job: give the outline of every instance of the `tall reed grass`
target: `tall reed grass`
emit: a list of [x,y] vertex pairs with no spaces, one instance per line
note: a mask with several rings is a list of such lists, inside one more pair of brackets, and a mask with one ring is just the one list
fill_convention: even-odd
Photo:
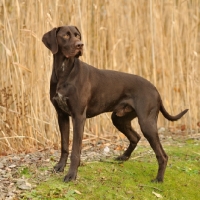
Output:
[[[49,83],[52,67],[52,55],[41,42],[42,35],[54,27],[65,25],[75,25],[80,29],[85,47],[82,60],[100,69],[110,69],[132,73],[145,77],[157,87],[162,97],[166,109],[172,114],[176,114],[187,107],[190,111],[180,120],[174,123],[167,121],[163,116],[159,114],[158,127],[164,127],[173,131],[185,131],[189,134],[197,132],[199,128],[197,124],[200,120],[200,92],[199,87],[200,67],[199,63],[200,43],[200,0],[194,0],[187,1],[179,0],[111,0],[8,0],[1,0],[0,5],[0,106],[0,154],[5,154],[17,151],[28,151],[40,148],[58,146],[60,140],[55,111],[49,100]],[[108,137],[114,134],[119,135],[112,125],[109,112],[86,121],[85,134],[88,138]],[[136,119],[133,125],[136,130],[140,132]]]

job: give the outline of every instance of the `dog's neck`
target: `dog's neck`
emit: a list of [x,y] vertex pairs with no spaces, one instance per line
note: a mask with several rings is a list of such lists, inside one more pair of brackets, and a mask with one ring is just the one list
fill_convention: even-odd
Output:
[[64,74],[65,72],[66,71],[71,71],[74,66],[75,58],[74,57],[70,58],[67,58],[65,56],[61,65],[61,69],[63,72]]
[[61,77],[65,76],[63,77],[68,77],[70,73],[74,67],[74,63],[77,58],[73,57],[67,58],[63,55],[59,54],[55,54],[54,57],[53,68],[54,66],[55,73],[57,77],[57,78]]

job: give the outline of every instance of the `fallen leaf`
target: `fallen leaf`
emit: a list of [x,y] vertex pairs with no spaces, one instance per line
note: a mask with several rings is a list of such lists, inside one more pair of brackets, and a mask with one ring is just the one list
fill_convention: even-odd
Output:
[[133,194],[133,191],[130,190],[130,191],[125,192],[128,194]]
[[32,188],[30,183],[27,182],[21,185],[18,185],[18,188],[24,190],[30,190]]
[[107,145],[104,149],[104,153],[108,153],[110,150],[110,149]]
[[17,186],[19,189],[26,190],[30,190],[32,187],[33,186],[24,179],[18,179],[17,182]]
[[186,125],[181,125],[180,129],[181,127],[181,131],[187,130],[186,129]]
[[8,167],[10,168],[15,168],[16,166],[17,165],[13,164]]
[[123,146],[119,145],[114,149],[119,151],[123,150]]
[[79,190],[74,190],[75,193],[80,195],[82,193],[78,191]]
[[161,194],[155,193],[157,192],[152,191],[153,194],[158,198],[163,198]]

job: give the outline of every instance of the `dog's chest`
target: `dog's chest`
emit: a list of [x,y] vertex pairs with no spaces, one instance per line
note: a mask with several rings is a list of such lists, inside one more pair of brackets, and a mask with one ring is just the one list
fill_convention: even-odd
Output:
[[66,61],[63,61],[59,70],[64,72],[66,67],[65,62]]
[[70,115],[71,115],[71,113],[68,106],[67,101],[67,97],[63,97],[57,96],[53,98],[57,103],[60,109],[64,111],[66,113]]

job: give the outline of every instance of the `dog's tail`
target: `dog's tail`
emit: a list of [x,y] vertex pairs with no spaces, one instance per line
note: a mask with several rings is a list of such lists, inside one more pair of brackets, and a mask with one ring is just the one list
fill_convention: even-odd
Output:
[[176,116],[172,116],[168,113],[164,107],[163,102],[162,104],[162,100],[161,103],[160,110],[164,117],[169,120],[171,121],[175,121],[181,118],[189,109],[186,109],[177,115]]

